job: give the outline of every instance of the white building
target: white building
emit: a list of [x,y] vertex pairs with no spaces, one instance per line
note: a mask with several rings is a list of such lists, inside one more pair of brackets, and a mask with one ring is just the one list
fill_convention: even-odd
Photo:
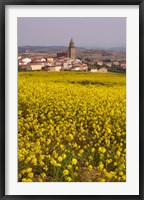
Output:
[[62,67],[60,66],[54,66],[49,68],[51,72],[52,71],[60,71]]
[[26,64],[31,62],[31,59],[29,58],[25,58],[21,60],[23,61],[22,62]]
[[70,64],[67,62],[63,62],[63,69],[70,69],[72,66],[72,64]]
[[49,57],[48,59],[47,57],[47,61],[52,62],[54,61],[54,58]]
[[78,66],[76,67],[72,67],[71,70],[74,71],[80,71],[82,69]]
[[96,69],[91,69],[90,73],[91,72],[98,72],[98,70]]
[[58,66],[62,66],[62,62],[55,62],[55,65]]
[[25,65],[27,64],[21,61],[17,64],[20,65]]
[[18,60],[22,58],[21,56],[18,56]]
[[105,65],[109,67],[113,66],[112,65],[112,63],[110,62],[106,62]]
[[126,68],[126,64],[124,62],[123,64],[122,62],[121,67]]
[[63,69],[69,69],[69,66],[67,62],[63,62]]
[[44,62],[48,60],[45,58],[41,58],[41,60],[39,61]]
[[112,63],[114,64],[112,65],[119,66],[119,62],[116,61]]
[[98,60],[97,65],[102,66],[103,65],[103,61],[99,61]]
[[107,72],[107,69],[104,67],[100,69],[99,68],[98,72]]
[[29,70],[41,70],[43,65],[38,63],[32,63],[30,64],[27,66],[26,67],[27,72]]

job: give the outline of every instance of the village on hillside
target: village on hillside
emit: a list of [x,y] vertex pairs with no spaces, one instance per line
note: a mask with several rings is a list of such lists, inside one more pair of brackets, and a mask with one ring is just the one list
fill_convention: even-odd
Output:
[[[117,58],[114,53],[110,56],[104,56],[107,54],[95,54],[95,59],[90,57],[79,58],[76,54],[76,48],[75,48],[73,39],[71,39],[69,45],[68,50],[65,50],[57,53],[55,57],[49,56],[44,56],[32,53],[30,50],[26,50],[25,54],[19,55],[18,58],[18,70],[21,71],[34,71],[38,70],[45,71],[82,71],[101,72],[106,72],[110,71],[115,72],[126,72],[126,59],[124,58]],[[89,51],[87,50],[87,51],[89,55]]]

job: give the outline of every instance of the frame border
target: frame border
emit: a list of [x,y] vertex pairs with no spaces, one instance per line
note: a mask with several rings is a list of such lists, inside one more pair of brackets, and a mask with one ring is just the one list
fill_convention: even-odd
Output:
[[[143,160],[144,152],[144,148],[143,144],[144,138],[143,134],[144,132],[144,125],[143,121],[144,117],[144,71],[143,66],[144,68],[144,0],[91,0],[86,2],[83,0],[69,0],[68,2],[65,0],[20,0],[22,1],[16,0],[0,0],[0,58],[0,123],[0,180],[0,200],[4,199],[9,200],[21,199],[25,200],[36,199],[38,200],[43,199],[66,199],[68,198],[73,199],[81,197],[82,198],[109,200],[117,199],[118,200],[144,200],[144,173],[143,169],[144,165],[144,158]],[[5,195],[5,6],[7,5],[139,5],[139,53],[140,51],[139,58],[139,195]]]

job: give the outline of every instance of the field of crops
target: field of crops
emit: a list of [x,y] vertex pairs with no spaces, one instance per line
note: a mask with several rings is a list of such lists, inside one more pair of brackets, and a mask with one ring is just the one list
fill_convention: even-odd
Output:
[[18,77],[18,181],[22,182],[126,182],[126,76],[123,74],[76,72],[19,72]]

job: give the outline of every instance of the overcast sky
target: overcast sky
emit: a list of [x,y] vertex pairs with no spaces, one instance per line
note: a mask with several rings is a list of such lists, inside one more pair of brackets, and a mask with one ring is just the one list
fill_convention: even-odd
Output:
[[75,17],[70,18],[64,17],[66,18],[46,18],[40,17],[36,18],[37,17],[23,17],[18,19],[18,46],[23,46],[27,45],[32,46],[68,46],[71,36],[75,42],[75,46],[84,47],[104,47],[108,48],[113,47],[126,47],[126,18],[118,17],[111,18],[105,17],[101,18],[97,17],[91,18],[93,17],[85,18],[73,18]]

